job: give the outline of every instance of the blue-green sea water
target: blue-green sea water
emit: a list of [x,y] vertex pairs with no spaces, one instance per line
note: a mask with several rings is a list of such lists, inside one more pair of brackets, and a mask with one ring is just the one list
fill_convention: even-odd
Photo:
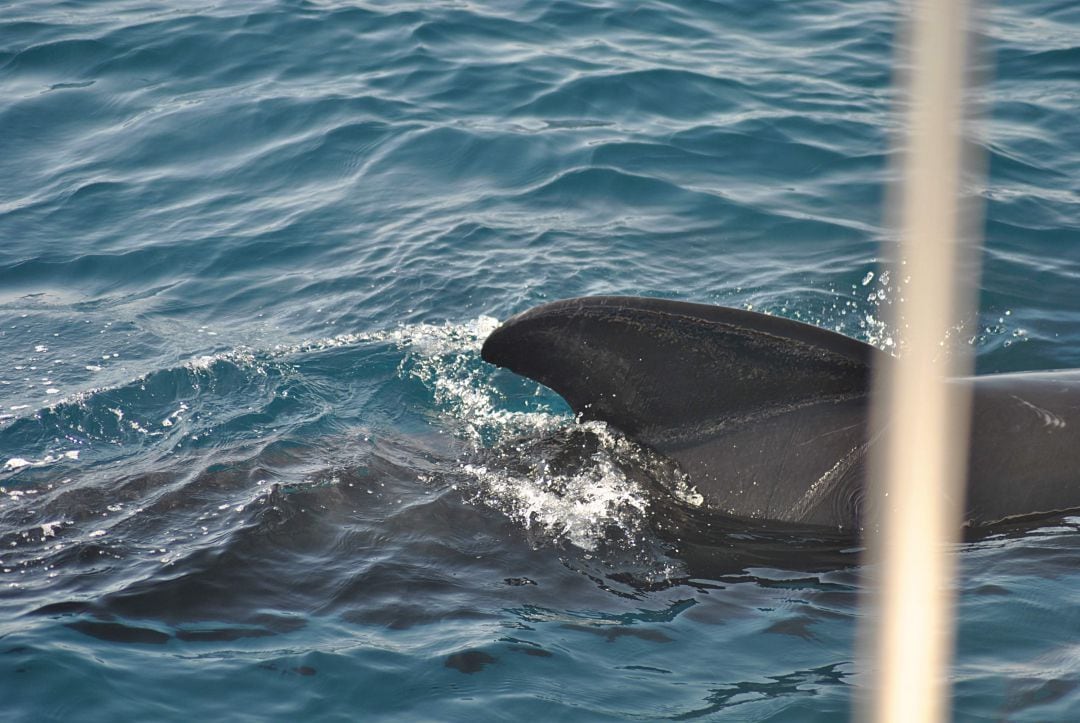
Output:
[[[371,720],[648,720],[843,721],[867,680],[854,661],[862,579],[856,553],[807,569],[795,544],[761,562],[741,554],[762,541],[715,531],[703,563],[664,527],[644,474],[655,461],[605,428],[578,429],[556,395],[481,362],[478,346],[499,320],[549,299],[600,293],[647,295],[752,308],[811,322],[887,347],[883,308],[904,289],[878,267],[898,124],[892,82],[901,7],[885,1],[460,0],[454,2],[21,0],[0,6],[0,716],[4,721]],[[990,174],[976,189],[987,214],[980,314],[971,339],[980,372],[1080,367],[1080,8],[1064,0],[1035,0],[993,7],[982,30],[985,115],[971,132]],[[958,721],[1070,721],[1080,717],[1080,519],[1069,518],[961,545],[953,714]]]

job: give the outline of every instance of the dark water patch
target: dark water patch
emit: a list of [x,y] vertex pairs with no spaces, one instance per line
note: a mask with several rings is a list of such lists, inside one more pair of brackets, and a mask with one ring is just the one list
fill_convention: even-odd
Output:
[[34,615],[57,616],[62,616],[80,614],[88,611],[92,608],[89,603],[83,602],[70,601],[66,602],[51,603],[43,606],[33,611]]
[[112,622],[78,621],[66,624],[68,627],[79,632],[104,641],[114,643],[163,645],[167,643],[171,637],[167,634],[153,629]]
[[846,679],[851,674],[844,669],[851,665],[845,662],[808,670],[800,670],[780,676],[769,677],[762,681],[744,681],[730,684],[714,689],[706,698],[707,706],[673,716],[673,720],[693,720],[716,714],[736,706],[777,699],[786,699],[792,696],[817,696],[822,687],[847,685]]
[[669,675],[673,674],[673,671],[647,666],[628,665],[630,666],[622,666],[622,669],[628,670],[639,671]]
[[1037,710],[1049,708],[1053,710],[1054,704],[1061,701],[1080,686],[1080,682],[1073,679],[1054,679],[1049,680],[1031,679],[1012,681],[1003,713],[1015,713],[1033,709]]
[[483,651],[477,650],[471,650],[463,652],[451,654],[444,662],[444,667],[453,668],[463,673],[470,674],[478,673],[491,664],[497,662],[497,658]]
[[661,631],[631,627],[616,626],[612,627],[599,627],[584,625],[577,625],[567,624],[562,626],[564,629],[588,633],[602,637],[610,644],[624,638],[632,638],[655,643],[672,643],[672,638]]
[[278,665],[268,663],[258,666],[263,669],[276,672],[283,676],[288,676],[295,675],[305,677],[311,677],[318,673],[317,669],[311,666],[304,665],[288,668],[283,668]]
[[810,627],[813,622],[811,619],[803,618],[805,619],[792,619],[779,622],[769,626],[763,631],[767,633],[792,636],[806,640],[812,640],[816,639],[814,634]]

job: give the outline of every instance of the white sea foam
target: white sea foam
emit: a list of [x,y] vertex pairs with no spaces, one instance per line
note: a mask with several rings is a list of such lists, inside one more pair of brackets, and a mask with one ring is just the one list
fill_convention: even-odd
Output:
[[[649,503],[646,492],[619,469],[617,456],[624,441],[599,422],[586,425],[599,448],[579,464],[561,468],[544,458],[553,451],[538,442],[545,436],[577,424],[569,415],[555,413],[541,407],[528,411],[506,409],[494,382],[494,370],[479,360],[479,351],[485,339],[500,323],[492,317],[481,317],[462,324],[416,324],[377,334],[377,340],[393,343],[407,352],[400,373],[417,378],[431,390],[443,423],[470,447],[459,467],[471,484],[465,496],[500,510],[529,531],[551,538],[562,539],[584,549],[593,549],[613,525],[633,534],[639,527]],[[324,340],[320,345],[333,344],[336,340]],[[486,444],[498,448],[493,454]]]
[[[649,491],[629,471],[646,475],[659,473],[658,458],[600,422],[581,422],[540,406],[530,411],[508,410],[494,382],[494,370],[480,361],[478,353],[485,339],[499,325],[497,319],[481,317],[461,325],[409,325],[379,336],[407,351],[400,373],[416,377],[431,390],[444,424],[470,446],[459,466],[467,482],[466,498],[498,509],[541,540],[565,541],[587,551],[594,550],[616,530],[624,540],[633,540],[642,532],[649,508]],[[677,495],[689,504],[700,504],[700,496],[669,468],[664,480],[677,489]]]
[[497,507],[526,529],[536,529],[549,536],[563,539],[585,550],[594,549],[606,536],[609,527],[616,526],[631,534],[637,533],[649,503],[647,497],[639,486],[629,480],[611,460],[600,458],[574,472],[531,475],[519,475],[508,470],[473,464],[463,464],[463,470],[477,480],[482,487],[484,501]]
[[486,439],[497,439],[516,434],[546,430],[565,423],[566,417],[541,408],[534,411],[514,411],[499,407],[499,396],[491,378],[491,369],[480,363],[478,353],[485,339],[498,325],[499,321],[490,317],[480,317],[464,324],[439,326],[422,324],[397,329],[388,339],[410,353],[402,369],[425,383],[433,392],[435,401],[443,412],[443,417],[459,436],[478,446]]
[[52,465],[64,460],[77,460],[79,457],[79,450],[72,450],[57,454],[48,454],[39,459],[30,459],[22,457],[15,457],[9,458],[3,466],[2,471],[15,471],[20,469],[29,467],[34,468]]

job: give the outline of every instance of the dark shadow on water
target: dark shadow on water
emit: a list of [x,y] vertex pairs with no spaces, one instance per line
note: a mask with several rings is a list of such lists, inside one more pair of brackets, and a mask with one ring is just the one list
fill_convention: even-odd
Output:
[[742,681],[724,685],[713,690],[706,698],[706,705],[698,709],[671,716],[670,720],[694,720],[708,717],[742,704],[751,703],[767,699],[794,696],[815,696],[819,688],[827,686],[847,685],[846,679],[850,674],[842,669],[850,663],[838,663],[807,670],[799,670],[783,676],[770,676],[761,681]]

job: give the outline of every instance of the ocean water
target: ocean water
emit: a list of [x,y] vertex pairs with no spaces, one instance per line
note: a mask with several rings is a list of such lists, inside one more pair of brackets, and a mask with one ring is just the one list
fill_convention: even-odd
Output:
[[[898,4],[874,1],[749,2],[576,0],[421,2],[23,0],[0,7],[0,715],[5,721],[358,720],[652,720],[833,721],[846,719],[865,679],[853,661],[861,581],[856,550],[807,565],[798,542],[745,530],[671,529],[673,510],[650,491],[664,463],[601,425],[577,425],[554,393],[482,363],[478,346],[502,318],[548,300],[592,293],[638,294],[751,308],[823,325],[887,348],[894,334],[880,319],[904,282],[878,268],[886,190],[892,177]],[[990,175],[977,189],[987,215],[979,318],[967,321],[980,372],[1080,367],[1080,9],[1069,1],[1036,0],[992,8],[981,31],[989,83],[975,92],[988,111],[972,132]],[[956,721],[1066,721],[1080,718],[1080,518],[1067,518],[958,545],[958,652],[953,674]]]

